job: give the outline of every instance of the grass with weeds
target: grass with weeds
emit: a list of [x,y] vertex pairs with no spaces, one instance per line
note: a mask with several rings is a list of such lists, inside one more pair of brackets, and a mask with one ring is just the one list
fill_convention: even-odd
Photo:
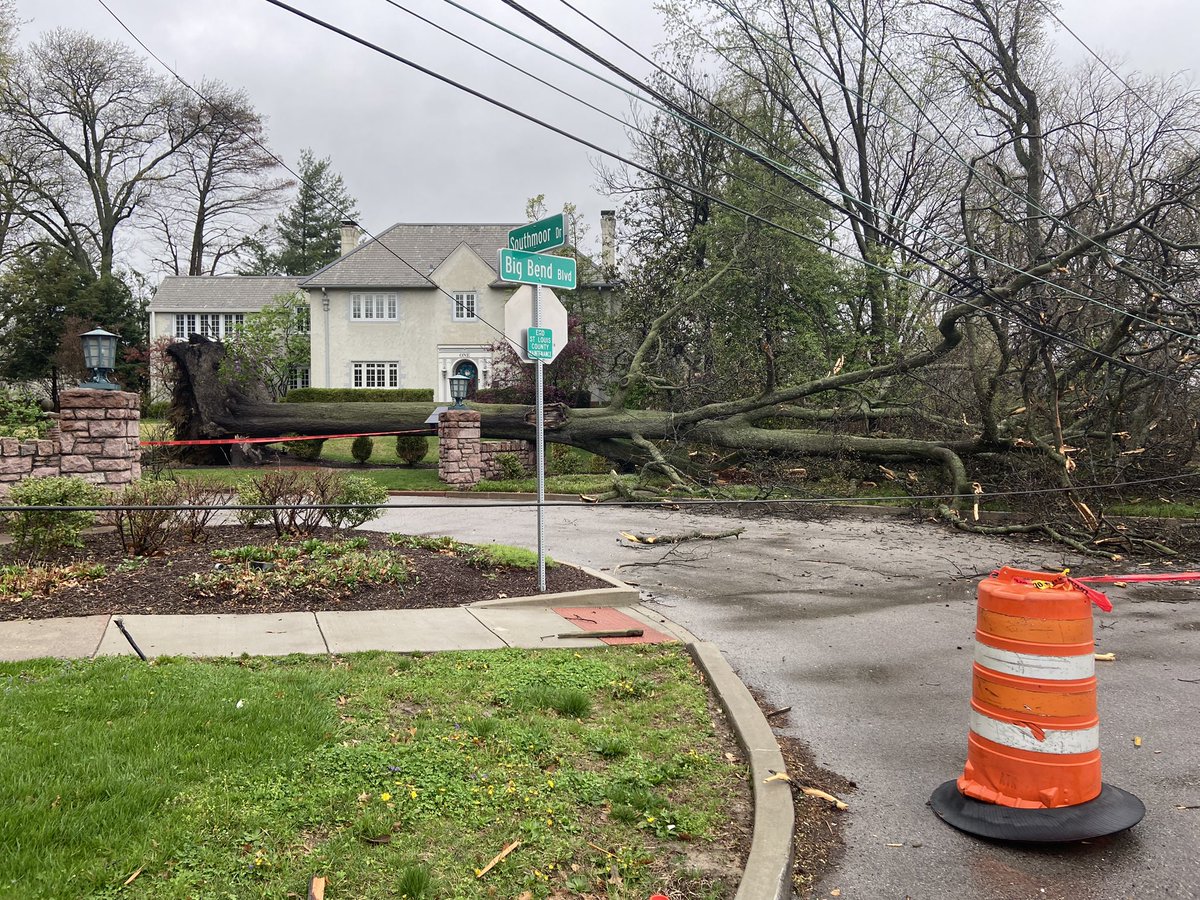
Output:
[[[408,549],[420,549],[460,557],[473,567],[483,569],[506,568],[533,569],[538,565],[536,552],[523,548],[493,543],[477,544],[466,543],[447,536],[434,537],[394,533],[388,537],[392,543]],[[552,558],[546,557],[547,568],[557,565]]]
[[[712,839],[725,831],[729,795],[744,788],[744,768],[726,759],[710,718],[705,690],[688,656],[676,646],[447,654],[416,657],[374,652],[337,659],[298,657],[202,661],[163,659],[148,665],[132,658],[0,663],[5,715],[0,721],[0,894],[17,897],[266,898],[302,895],[312,874],[324,874],[338,897],[480,898],[582,894],[642,900],[654,891],[697,897],[701,878],[689,869],[679,841]],[[732,898],[739,873],[723,872],[724,886],[707,896]],[[518,839],[521,844],[482,878],[477,875],[502,849]],[[636,697],[613,689],[621,682],[646,686]]]

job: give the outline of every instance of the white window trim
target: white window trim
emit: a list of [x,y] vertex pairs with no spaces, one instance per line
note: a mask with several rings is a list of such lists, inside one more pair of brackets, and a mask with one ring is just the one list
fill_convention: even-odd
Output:
[[[479,301],[479,295],[477,291],[453,291],[452,310],[452,320],[458,322],[469,322],[478,321]],[[460,316],[460,308],[465,308],[469,300],[470,314]]]
[[382,321],[399,321],[399,303],[398,294],[393,292],[387,293],[364,293],[352,293],[349,308],[349,321],[357,323],[374,323]]
[[[350,386],[355,389],[395,389],[399,388],[399,361],[385,360],[361,360],[351,362],[351,373]],[[369,384],[368,381],[382,379],[383,384]]]
[[244,324],[245,313],[214,312],[202,313],[173,313],[171,336],[174,340],[186,341],[191,333],[200,334],[220,340],[229,340]]

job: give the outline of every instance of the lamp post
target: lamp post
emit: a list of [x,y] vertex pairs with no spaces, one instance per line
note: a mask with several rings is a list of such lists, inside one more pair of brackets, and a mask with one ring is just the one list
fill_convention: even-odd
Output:
[[448,378],[451,396],[455,402],[452,409],[465,409],[463,402],[467,395],[470,383],[472,379],[468,376],[459,374],[450,376]]
[[117,335],[98,327],[87,333],[80,335],[83,351],[85,367],[92,372],[91,380],[79,384],[79,388],[98,390],[119,390],[120,386],[108,379],[107,374],[115,370],[116,350],[119,339]]

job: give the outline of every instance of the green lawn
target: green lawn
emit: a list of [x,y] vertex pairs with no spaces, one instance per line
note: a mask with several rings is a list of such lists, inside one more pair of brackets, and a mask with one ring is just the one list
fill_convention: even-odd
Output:
[[[589,651],[503,651],[410,657],[376,652],[336,659],[300,657],[214,661],[158,660],[149,665],[132,658],[0,663],[4,710],[0,731],[0,895],[17,897],[274,898],[303,895],[312,874],[328,876],[330,897],[501,898],[593,895],[642,900],[654,891],[689,897],[732,897],[736,874],[721,885],[684,865],[684,850],[723,832],[729,795],[744,788],[745,771],[722,754],[699,675],[679,647],[636,647]],[[481,879],[476,872],[517,839],[521,845]]]

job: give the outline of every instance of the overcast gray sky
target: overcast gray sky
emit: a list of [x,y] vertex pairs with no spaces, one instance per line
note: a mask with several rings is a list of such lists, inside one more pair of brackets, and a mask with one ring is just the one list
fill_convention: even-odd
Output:
[[[247,90],[258,110],[268,116],[271,147],[293,165],[302,147],[331,158],[359,203],[362,224],[375,233],[398,221],[520,221],[527,197],[544,192],[551,210],[567,200],[578,203],[596,235],[598,210],[615,204],[598,193],[591,152],[258,0],[107,0],[112,8],[144,42],[191,83],[210,77]],[[620,126],[524,78],[380,0],[293,0],[297,6],[610,148],[625,149]],[[1095,49],[1114,52],[1135,68],[1163,72],[1197,69],[1200,3],[1192,0],[1062,0],[1060,17]],[[625,97],[439,0],[398,0],[398,2],[619,116],[629,108]],[[53,27],[70,26],[127,43],[131,41],[96,0],[18,0],[26,39]],[[571,0],[578,7],[647,54],[663,39],[663,26],[649,0]],[[555,0],[528,0],[528,6],[641,75],[648,67]],[[456,1],[564,54],[563,46],[496,0]],[[1061,36],[1064,59],[1077,59],[1085,52],[1066,34]]]

